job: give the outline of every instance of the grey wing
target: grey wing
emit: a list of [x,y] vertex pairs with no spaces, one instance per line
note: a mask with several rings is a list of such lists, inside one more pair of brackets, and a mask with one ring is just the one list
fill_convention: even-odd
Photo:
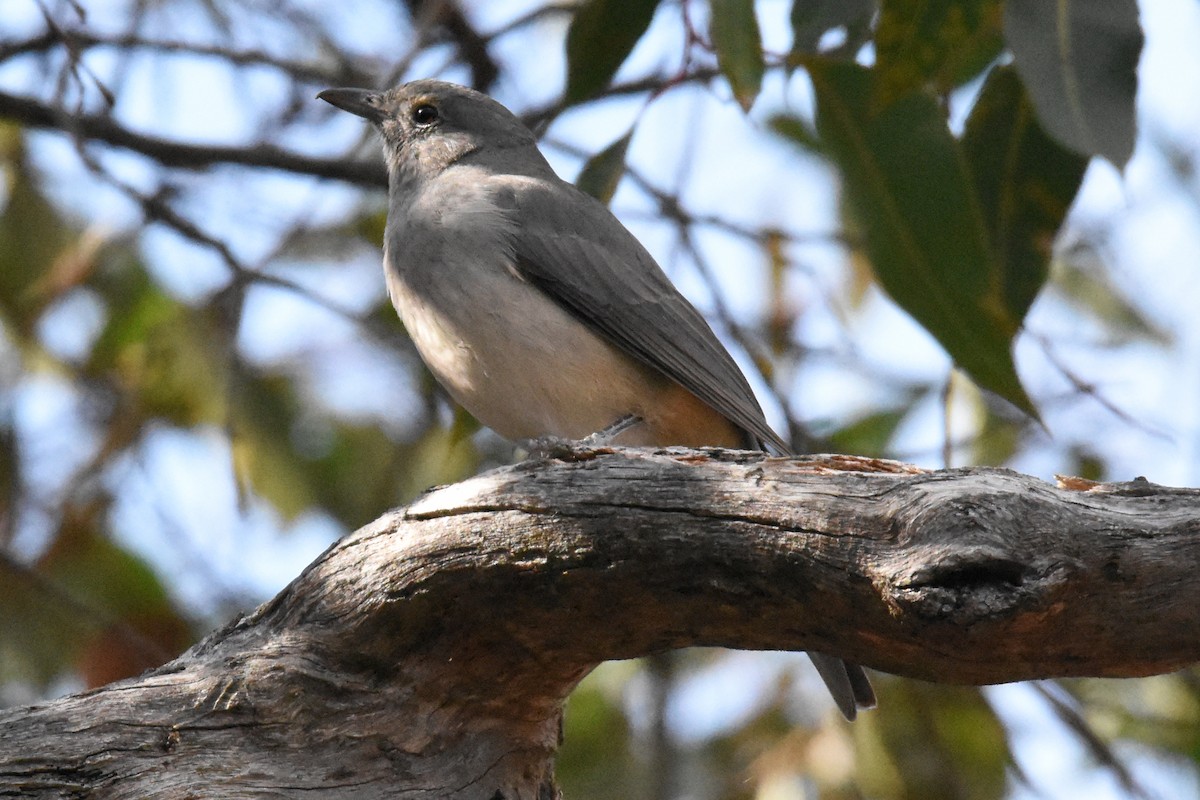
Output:
[[[511,205],[520,223],[515,234],[516,265],[521,274],[575,316],[624,351],[678,383],[760,441],[787,454],[789,446],[769,427],[745,377],[697,310],[678,291],[638,241],[601,204],[568,184],[521,180],[504,192],[500,202]],[[852,721],[858,709],[874,707],[875,696],[863,668],[825,654],[809,653],[842,713]]]
[[516,236],[516,265],[521,274],[577,318],[625,352],[676,382],[758,440],[785,454],[790,448],[769,426],[747,380],[699,312],[682,296],[638,240],[600,203],[567,183],[521,180],[501,194],[501,204],[511,203],[520,223]]

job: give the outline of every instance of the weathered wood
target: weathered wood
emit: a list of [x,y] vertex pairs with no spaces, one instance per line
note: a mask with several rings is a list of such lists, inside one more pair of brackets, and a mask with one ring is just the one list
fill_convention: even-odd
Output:
[[1002,469],[926,471],[891,462],[838,457],[788,459],[715,451],[564,450],[565,460],[532,460],[431,492],[407,508],[387,515],[334,545],[273,600],[155,671],[96,691],[0,714],[0,796],[137,798],[292,797],[310,791],[329,798],[549,798],[563,700],[598,662],[691,645],[824,651],[894,673],[948,682],[987,683],[1053,676],[1137,676],[1169,671],[1200,660],[1200,490],[1163,488],[1143,481],[1066,490]]

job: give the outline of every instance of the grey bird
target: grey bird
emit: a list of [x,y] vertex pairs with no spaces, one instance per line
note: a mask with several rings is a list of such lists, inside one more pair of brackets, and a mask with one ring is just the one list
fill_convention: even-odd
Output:
[[[748,382],[699,312],[684,298],[638,240],[600,202],[558,177],[540,152],[534,134],[504,106],[484,94],[446,82],[420,79],[383,92],[345,88],[325,90],[317,97],[375,124],[383,139],[390,189],[383,264],[390,298],[424,361],[451,396],[483,423],[511,441],[552,437],[579,439],[604,431],[613,443],[637,446],[716,446],[788,450],[787,444],[770,428]],[[811,657],[842,713],[849,719],[875,704],[874,693],[862,668],[815,652]]]

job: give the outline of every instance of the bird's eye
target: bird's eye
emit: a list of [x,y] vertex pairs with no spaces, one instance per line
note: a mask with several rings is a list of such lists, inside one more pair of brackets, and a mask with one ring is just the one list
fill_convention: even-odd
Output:
[[426,103],[414,107],[411,112],[411,118],[417,125],[427,126],[432,124],[438,120],[439,116],[438,110],[431,104]]

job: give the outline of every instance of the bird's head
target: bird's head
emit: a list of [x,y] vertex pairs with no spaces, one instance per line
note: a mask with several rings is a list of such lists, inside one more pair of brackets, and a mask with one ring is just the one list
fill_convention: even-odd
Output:
[[381,134],[389,167],[393,174],[415,172],[428,176],[437,174],[451,165],[468,158],[475,159],[494,154],[496,159],[505,159],[504,152],[536,150],[536,139],[530,130],[504,106],[486,95],[463,86],[435,80],[418,80],[384,91],[349,88],[327,89],[317,97],[341,109],[362,117],[373,123]]

